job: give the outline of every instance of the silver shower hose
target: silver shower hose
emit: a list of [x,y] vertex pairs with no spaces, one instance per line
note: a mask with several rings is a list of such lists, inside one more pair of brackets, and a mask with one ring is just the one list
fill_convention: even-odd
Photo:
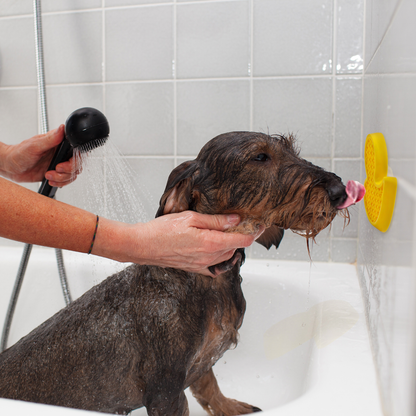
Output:
[[[34,0],[33,4],[34,10],[35,43],[36,51],[37,76],[39,97],[41,122],[41,133],[48,133],[48,122],[46,100],[43,52],[41,11],[41,0]],[[23,252],[14,287],[12,293],[7,312],[3,329],[0,348],[0,352],[4,351],[7,347],[7,343],[15,309],[32,248],[32,244],[26,244]],[[60,280],[66,305],[71,302],[71,297],[68,285],[64,264],[62,250],[55,249]]]

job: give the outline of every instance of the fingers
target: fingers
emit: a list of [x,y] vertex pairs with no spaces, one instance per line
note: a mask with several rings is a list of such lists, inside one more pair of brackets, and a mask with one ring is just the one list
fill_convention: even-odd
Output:
[[[64,137],[64,132],[65,128],[63,124],[61,124],[58,128],[49,132],[45,134],[44,141],[44,147],[49,146],[49,148],[51,148],[55,147],[61,143]],[[49,149],[44,149],[47,150]]]
[[239,224],[240,220],[240,216],[236,214],[220,215],[206,215],[195,213],[195,222],[194,226],[198,228],[214,230],[221,231],[225,231],[230,228]]
[[[225,231],[235,226],[239,225],[241,217],[237,214],[219,215],[206,215],[193,212],[194,218],[194,222],[193,226],[197,228],[210,230],[213,231]],[[259,238],[266,228],[262,225],[256,233],[247,235],[239,233],[227,234],[226,238],[230,241],[235,241],[235,248],[241,248],[250,246],[255,239]],[[232,235],[235,237],[227,237]]]
[[78,174],[81,173],[82,169],[81,167],[75,165],[74,161],[72,158],[68,161],[64,162],[57,165],[55,171],[49,171],[45,174],[45,178],[48,180],[50,185],[56,187],[62,187],[67,185],[71,183],[76,179]]
[[261,229],[254,234],[229,233],[225,233],[220,231],[212,230],[201,230],[205,235],[206,243],[206,247],[213,253],[226,253],[231,250],[234,250],[238,248],[244,248],[248,247],[261,235],[264,230],[263,226]]
[[79,159],[77,163],[73,157],[69,160],[64,162],[59,163],[56,167],[54,171],[49,171],[45,174],[45,178],[48,180],[50,185],[56,187],[62,187],[67,185],[73,182],[82,171],[83,170]]
[[60,175],[53,174],[53,175],[46,174],[45,176],[48,181],[49,185],[53,187],[63,187],[71,183],[76,180],[76,175],[72,175],[67,179],[66,180],[67,176],[63,177]]
[[35,145],[38,153],[43,154],[49,151],[59,145],[62,141],[64,137],[64,131],[65,127],[62,123],[57,129],[51,130],[49,132],[35,136],[31,139]]
[[74,158],[71,158],[70,160],[60,163],[56,166],[56,172],[62,174],[76,175],[82,172],[82,166],[80,162],[76,163]]

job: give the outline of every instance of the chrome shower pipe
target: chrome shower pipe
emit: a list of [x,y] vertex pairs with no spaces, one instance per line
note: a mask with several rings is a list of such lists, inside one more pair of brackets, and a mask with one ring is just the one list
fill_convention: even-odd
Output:
[[40,0],[34,0],[33,4],[34,12],[35,45],[37,74],[38,90],[40,109],[40,119],[41,123],[40,128],[42,134],[46,134],[49,130],[47,113],[46,96],[45,78],[44,71],[44,63],[42,29],[41,6]]
[[[34,0],[33,5],[34,11],[35,42],[38,88],[40,111],[41,133],[47,133],[49,130],[49,126],[47,112],[46,89],[45,83],[44,66],[43,41],[41,9],[41,0]],[[66,305],[68,305],[72,301],[70,293],[65,269],[64,264],[62,249],[55,249],[60,280]]]
[[[38,90],[40,109],[40,132],[44,134],[49,131],[46,100],[46,94],[44,70],[43,48],[42,33],[41,4],[40,0],[33,0],[34,16],[35,40]],[[7,343],[15,309],[33,245],[26,243],[23,253],[7,312],[3,329],[0,347],[0,352],[4,351],[7,347]],[[68,285],[64,264],[62,250],[56,249],[56,256],[60,280],[66,305],[71,302],[71,297]]]
[[[43,38],[42,29],[41,6],[41,0],[34,0],[33,6],[34,10],[35,41],[37,72],[38,88],[40,111],[41,133],[47,133],[49,129],[47,112],[46,91],[44,69]],[[60,280],[66,305],[67,305],[72,301],[69,289],[64,263],[62,250],[55,249]]]

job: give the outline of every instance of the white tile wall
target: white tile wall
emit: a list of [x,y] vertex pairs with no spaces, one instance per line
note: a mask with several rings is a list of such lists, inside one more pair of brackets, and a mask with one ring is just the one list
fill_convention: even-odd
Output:
[[333,140],[332,127],[333,83],[330,77],[289,77],[291,78],[263,79],[255,79],[253,89],[253,130],[274,133],[286,133],[293,132],[297,137],[304,157],[331,157]]
[[[153,215],[163,187],[155,184],[166,180],[170,168],[184,159],[194,157],[209,139],[226,131],[251,130],[275,133],[295,133],[303,150],[301,155],[330,170],[340,171],[345,179],[358,179],[358,171],[351,168],[361,157],[361,109],[364,7],[362,0],[196,0],[109,0],[61,1],[43,0],[43,20],[45,64],[50,129],[64,122],[72,111],[85,105],[101,109],[109,120],[112,140],[132,165],[134,180],[149,189],[154,206],[148,206],[149,218]],[[10,143],[18,142],[37,133],[36,80],[32,7],[23,2],[0,0],[0,125],[3,140]],[[355,261],[356,257],[358,212],[353,209],[351,225],[344,231],[342,219],[335,222],[331,230],[322,234],[312,256],[314,260]],[[310,260],[302,237],[289,234],[279,253],[279,258],[292,258],[295,251],[299,259]],[[275,257],[277,252],[256,247],[248,253],[254,256]],[[80,190],[71,195],[74,204],[81,204],[84,191]],[[332,243],[336,244],[336,256]]]
[[[414,390],[415,386],[415,322],[416,310],[415,263],[416,163],[416,108],[414,104],[416,93],[416,28],[413,23],[416,16],[416,3],[412,0],[385,1],[379,0],[368,0],[366,4],[365,39],[365,68],[363,80],[363,141],[368,133],[383,132],[389,153],[389,164],[398,180],[398,186],[395,209],[390,227],[386,233],[382,233],[370,225],[362,207],[360,211],[358,232],[359,240],[358,268],[360,275],[374,355],[385,414],[409,416],[415,414]],[[362,181],[365,177],[364,165],[362,166]]]
[[30,88],[14,89],[2,89],[0,92],[0,126],[2,141],[9,144],[13,144],[18,143],[32,136],[37,133],[37,92],[35,87]]
[[3,19],[0,26],[1,52],[1,79],[1,87],[19,87],[23,86],[36,85],[35,46],[33,32],[33,20],[30,15],[25,17],[14,19]]
[[332,74],[333,50],[333,2],[329,0],[316,0],[302,1],[282,0],[278,1],[270,0],[259,0],[254,2],[253,54],[254,75],[259,76],[327,74]]
[[208,2],[202,2],[194,4],[181,4],[177,6],[177,47],[176,58],[178,78],[194,78],[247,76],[249,68],[250,49],[249,44],[250,40],[249,33],[249,1],[243,0],[242,1]]
[[336,0],[335,5],[336,37],[336,70],[338,74],[358,74],[362,73],[363,67],[363,41],[364,35],[363,31],[364,17],[363,13],[365,1]]
[[416,2],[405,1],[397,4],[401,7],[396,8],[394,17],[386,29],[385,35],[380,48],[372,58],[367,71],[373,73],[407,73],[416,71],[416,61],[415,46],[411,41],[414,34],[413,23],[416,10]]
[[178,82],[177,87],[177,135],[178,139],[177,152],[181,155],[196,155],[206,142],[206,137],[214,137],[226,131],[250,130],[250,84],[248,80],[222,80],[209,80]]
[[354,158],[359,158],[361,154],[361,103],[358,102],[357,97],[362,97],[362,81],[361,77],[349,77],[347,78],[338,78],[336,81],[336,90],[334,138],[334,156],[343,158],[347,157]]
[[111,129],[111,137],[124,155],[172,155],[174,151],[174,142],[172,133],[174,124],[173,103],[173,82],[161,82],[159,83],[133,83],[111,84],[106,87],[106,113]]
[[31,3],[29,2],[24,2],[13,0],[6,0],[2,1],[2,6],[0,9],[0,16],[14,16],[18,15],[29,14],[33,12],[33,7]]
[[105,55],[104,68],[106,81],[118,81],[172,79],[173,46],[173,7],[169,5],[161,5],[156,7],[147,7],[112,9],[105,11]]
[[43,19],[44,46],[45,78],[48,84],[92,83],[101,81],[102,71],[101,65],[102,55],[102,20],[100,11],[93,11],[89,12],[77,13],[46,14]]
[[402,2],[401,0],[367,0],[365,4],[366,6],[366,26],[365,49],[366,50],[365,57],[365,64],[367,67],[377,49],[381,44],[384,37],[391,23],[394,19],[395,11],[397,11],[399,6]]
[[42,0],[41,2],[42,12],[64,11],[89,9],[96,8],[100,8],[102,4],[102,0],[58,0],[60,1],[52,0]]

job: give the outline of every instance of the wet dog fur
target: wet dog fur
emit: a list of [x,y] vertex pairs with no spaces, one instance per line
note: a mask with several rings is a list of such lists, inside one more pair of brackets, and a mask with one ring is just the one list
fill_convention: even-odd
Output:
[[[261,410],[248,404],[223,397],[211,368],[227,349],[236,344],[246,305],[241,288],[240,267],[244,261],[244,249],[238,249],[231,260],[210,268],[218,277],[212,278],[179,270],[134,264],[99,284],[45,322],[0,355],[0,397],[120,414],[125,414],[144,405],[149,415],[189,415],[188,406],[184,391],[188,386],[200,404],[212,415],[231,415],[252,413]],[[299,157],[293,138],[246,132],[234,132],[218,136],[205,145],[196,159],[182,164],[172,171],[156,216],[189,210],[210,214],[238,213],[242,219],[241,223],[228,232],[254,233],[262,226],[267,229],[257,241],[267,247],[278,246],[287,228],[312,240],[321,230],[327,227],[338,212],[348,217],[348,210],[337,210],[346,197],[345,188],[339,177],[322,169]]]

